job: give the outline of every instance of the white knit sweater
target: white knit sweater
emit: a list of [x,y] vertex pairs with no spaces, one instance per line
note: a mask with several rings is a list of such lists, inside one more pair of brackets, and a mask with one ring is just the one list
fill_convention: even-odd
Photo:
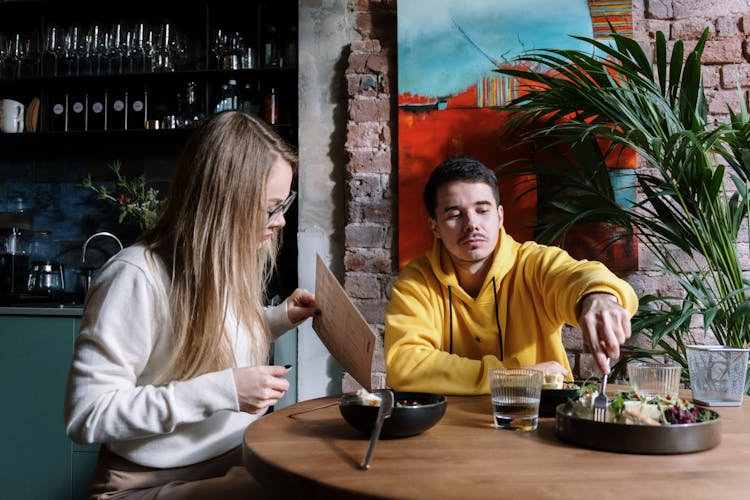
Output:
[[[162,386],[151,385],[169,357],[170,326],[167,296],[169,276],[160,259],[147,259],[145,247],[136,245],[123,250],[100,269],[88,293],[69,376],[65,406],[66,431],[73,440],[83,443],[104,443],[113,452],[133,462],[149,467],[168,468],[189,465],[215,457],[241,444],[243,430],[259,416],[240,412],[231,369],[208,373],[189,380],[172,382]],[[266,312],[271,332],[275,337],[295,326],[288,319],[285,303]],[[237,367],[255,364],[245,332],[236,332],[234,347]]]

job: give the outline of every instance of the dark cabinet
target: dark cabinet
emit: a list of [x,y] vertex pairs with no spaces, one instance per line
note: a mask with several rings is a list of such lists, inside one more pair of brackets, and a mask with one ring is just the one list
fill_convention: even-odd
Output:
[[[293,145],[298,144],[297,2],[293,0],[210,0],[101,2],[97,0],[0,0],[0,100],[14,100],[26,106],[23,133],[0,133],[0,213],[17,198],[29,202],[34,216],[33,231],[47,231],[59,251],[58,259],[70,270],[79,265],[81,245],[89,235],[102,230],[116,233],[126,245],[138,236],[138,226],[118,223],[116,209],[95,198],[94,193],[81,188],[81,181],[90,175],[96,185],[115,184],[109,165],[118,160],[129,179],[142,174],[166,197],[175,161],[197,123],[229,105],[273,120],[276,130]],[[296,280],[296,215],[289,213],[280,260],[280,293],[289,292]],[[266,102],[275,102],[275,112],[264,107]]]
[[76,334],[80,321],[79,317],[0,316],[0,364],[3,373],[0,385],[6,401],[0,423],[0,437],[4,443],[0,455],[0,497],[18,499],[83,499],[97,459],[98,447],[91,445],[78,445],[69,440],[65,434],[63,408],[66,382]]
[[278,110],[275,124],[289,140],[296,142],[297,105],[297,3],[287,0],[264,0],[237,2],[226,0],[185,0],[181,2],[158,2],[139,0],[105,3],[92,0],[54,1],[7,1],[0,1],[0,99],[12,99],[26,106],[25,133],[91,132],[94,137],[101,137],[103,131],[129,131],[191,128],[208,116],[226,107],[224,100],[227,88],[235,87],[238,97],[229,105],[270,116],[262,105],[273,91]]

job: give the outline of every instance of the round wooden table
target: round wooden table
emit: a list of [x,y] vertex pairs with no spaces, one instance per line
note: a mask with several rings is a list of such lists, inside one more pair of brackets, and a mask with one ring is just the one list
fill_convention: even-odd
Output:
[[722,420],[722,441],[716,448],[696,453],[677,455],[636,455],[584,449],[561,442],[555,435],[555,423],[553,418],[541,419],[536,432],[498,430],[493,427],[489,396],[463,397],[449,396],[445,417],[434,427],[415,437],[381,440],[375,449],[371,468],[366,471],[358,468],[369,444],[368,438],[348,425],[341,416],[337,405],[338,397],[328,397],[301,402],[263,417],[249,426],[244,435],[244,459],[248,470],[278,498],[462,498],[562,499],[567,498],[625,499],[630,498],[746,498],[750,491],[750,398],[746,398],[743,407],[717,408]]

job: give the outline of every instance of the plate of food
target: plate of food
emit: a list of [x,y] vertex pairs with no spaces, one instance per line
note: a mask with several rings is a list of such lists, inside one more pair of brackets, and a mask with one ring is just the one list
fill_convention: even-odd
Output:
[[592,407],[596,392],[582,393],[577,400],[559,405],[556,409],[556,434],[560,440],[586,447],[624,453],[655,454],[676,454],[697,452],[715,447],[721,442],[721,420],[718,412],[698,406],[689,401],[677,398],[648,398],[640,396],[635,390],[619,392],[608,404],[606,422],[594,421]]

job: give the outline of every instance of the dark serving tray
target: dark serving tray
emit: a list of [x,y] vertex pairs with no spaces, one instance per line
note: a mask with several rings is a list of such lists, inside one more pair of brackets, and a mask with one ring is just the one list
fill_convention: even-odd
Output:
[[571,404],[559,404],[556,409],[555,422],[556,434],[558,438],[569,443],[585,447],[615,452],[643,454],[675,454],[690,453],[709,449],[718,445],[721,440],[721,420],[718,414],[712,410],[716,418],[708,421],[690,424],[677,424],[666,426],[635,425],[593,421],[575,416]]

